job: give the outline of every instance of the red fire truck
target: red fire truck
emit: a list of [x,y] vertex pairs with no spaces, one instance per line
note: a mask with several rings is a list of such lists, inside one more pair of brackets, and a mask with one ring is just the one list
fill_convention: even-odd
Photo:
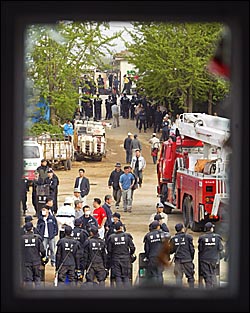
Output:
[[161,202],[164,204],[164,212],[171,213],[172,209],[179,209],[183,214],[183,221],[185,226],[190,228],[194,231],[199,231],[203,229],[204,225],[207,221],[215,222],[221,220],[221,208],[228,202],[229,194],[229,188],[227,184],[227,167],[230,151],[226,144],[230,135],[230,124],[228,119],[216,116],[199,113],[185,113],[180,115],[180,121],[178,128],[180,132],[180,136],[176,138],[172,136],[166,141],[162,143],[159,159],[157,165],[157,173],[158,181],[157,192]]

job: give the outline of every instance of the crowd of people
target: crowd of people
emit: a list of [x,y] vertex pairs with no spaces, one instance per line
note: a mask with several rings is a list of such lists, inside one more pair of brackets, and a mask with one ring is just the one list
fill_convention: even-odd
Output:
[[[110,287],[132,286],[132,264],[136,259],[136,248],[132,234],[128,233],[118,210],[122,198],[124,212],[131,212],[133,195],[132,189],[136,175],[140,185],[140,174],[133,174],[133,166],[125,166],[121,170],[121,164],[117,162],[107,181],[109,187],[113,189],[113,196],[109,194],[105,195],[103,204],[100,198],[93,198],[92,209],[87,203],[87,199],[90,189],[89,179],[85,176],[85,169],[79,169],[79,175],[75,180],[72,197],[66,197],[62,206],[56,209],[55,192],[53,187],[44,204],[36,202],[36,214],[37,222],[34,226],[34,218],[30,215],[25,216],[25,223],[21,228],[23,282],[24,286],[33,287],[41,286],[42,273],[41,266],[45,266],[50,260],[50,266],[54,267],[58,286],[63,287],[71,286],[94,287],[107,287],[107,278],[110,274]],[[176,234],[171,235],[168,226],[168,215],[163,212],[165,206],[161,203],[157,203],[155,212],[149,218],[149,231],[145,235],[143,240],[145,257],[143,261],[147,263],[145,283],[161,285],[164,283],[163,274],[165,266],[170,262],[170,255],[174,254],[174,273],[177,285],[182,286],[183,273],[186,277],[190,288],[194,286],[194,255],[195,251],[192,236],[184,231],[184,226],[180,223],[175,225]],[[198,243],[199,275],[203,277],[207,288],[217,287],[216,271],[223,254],[222,238],[214,232],[214,225],[209,222],[205,226],[207,231],[199,237]],[[52,184],[58,180],[53,177],[53,171],[46,168],[44,159],[38,172],[38,180],[44,185]],[[140,151],[136,149],[135,158],[140,158]],[[115,209],[111,208],[115,200]],[[47,170],[47,177],[44,176]]]

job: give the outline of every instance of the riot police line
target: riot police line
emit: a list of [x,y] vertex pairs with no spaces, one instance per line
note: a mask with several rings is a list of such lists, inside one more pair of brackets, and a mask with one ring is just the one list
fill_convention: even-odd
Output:
[[[172,237],[169,232],[162,229],[157,216],[149,226],[149,231],[144,238],[144,252],[140,253],[137,257],[132,235],[124,231],[122,222],[118,220],[113,226],[113,231],[102,240],[99,235],[97,226],[90,223],[86,229],[81,229],[80,218],[75,221],[75,228],[65,225],[63,234],[56,244],[55,261],[55,272],[54,287],[84,287],[88,288],[103,287],[128,287],[133,285],[164,285],[163,271],[170,268],[174,262],[174,273],[177,286],[182,286],[183,275],[185,275],[190,288],[194,288],[194,275],[195,271],[194,258],[195,251],[193,243],[193,238],[187,231],[181,223],[175,225],[176,234]],[[45,250],[42,237],[29,220],[23,227],[22,240],[22,266],[23,286],[36,287],[45,287],[45,269],[49,259],[48,255],[49,245]],[[207,288],[218,287],[218,280],[220,259],[225,257],[221,236],[214,232],[214,225],[209,221],[205,226],[207,231],[198,238],[198,265],[199,287],[203,287],[203,279]],[[138,259],[139,261],[137,278],[133,279],[133,263]],[[109,276],[110,284],[106,283]]]

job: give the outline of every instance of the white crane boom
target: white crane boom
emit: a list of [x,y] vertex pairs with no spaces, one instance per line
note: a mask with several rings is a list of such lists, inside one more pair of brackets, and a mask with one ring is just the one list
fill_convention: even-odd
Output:
[[230,121],[229,119],[216,116],[212,116],[207,114],[201,113],[184,113],[180,115],[180,120],[178,128],[179,128],[180,134],[194,139],[199,140],[207,144],[218,147],[222,147],[229,138],[230,134]]

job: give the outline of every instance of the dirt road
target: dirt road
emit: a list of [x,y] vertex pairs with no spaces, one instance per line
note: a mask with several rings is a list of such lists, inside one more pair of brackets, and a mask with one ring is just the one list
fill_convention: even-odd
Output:
[[[151,137],[153,130],[148,128],[147,133],[140,133],[135,125],[135,121],[120,119],[120,128],[106,129],[107,147],[107,152],[106,157],[100,162],[73,162],[72,171],[65,171],[61,170],[56,172],[60,181],[58,197],[59,205],[62,205],[66,196],[73,196],[73,190],[75,178],[77,177],[79,168],[84,168],[86,177],[90,179],[90,192],[87,198],[88,204],[92,206],[94,196],[103,199],[106,194],[112,194],[112,190],[108,188],[107,183],[110,173],[114,168],[115,162],[121,162],[123,167],[125,164],[125,152],[123,148],[123,142],[129,132],[138,134],[138,138],[142,144],[142,154],[146,160],[147,164],[144,174],[144,178],[142,188],[135,190],[132,213],[124,213],[121,207],[118,211],[121,213],[121,219],[125,224],[128,232],[132,234],[136,248],[137,257],[143,250],[143,237],[148,231],[149,217],[155,210],[155,205],[158,200],[156,189],[157,184],[156,167],[153,163],[150,153],[150,145],[148,141]],[[174,226],[177,222],[182,222],[182,215],[177,210],[173,210],[169,217],[168,226],[172,236],[175,232]],[[197,287],[198,279],[198,265],[197,258],[198,254],[197,245],[198,237],[201,233],[194,233],[190,230],[187,232],[194,236],[194,244],[196,249],[195,258],[195,284]],[[172,266],[164,271],[165,284],[175,284],[175,279]],[[46,267],[46,281],[48,285],[53,286],[54,270],[49,263]],[[221,281],[227,281],[227,264],[222,259],[221,264]],[[28,214],[35,214],[31,202],[31,190],[28,195]],[[133,267],[133,281],[135,281],[138,270],[138,258]],[[36,226],[36,221],[33,222]],[[113,205],[113,212],[115,211]],[[21,222],[23,224],[23,217]]]

